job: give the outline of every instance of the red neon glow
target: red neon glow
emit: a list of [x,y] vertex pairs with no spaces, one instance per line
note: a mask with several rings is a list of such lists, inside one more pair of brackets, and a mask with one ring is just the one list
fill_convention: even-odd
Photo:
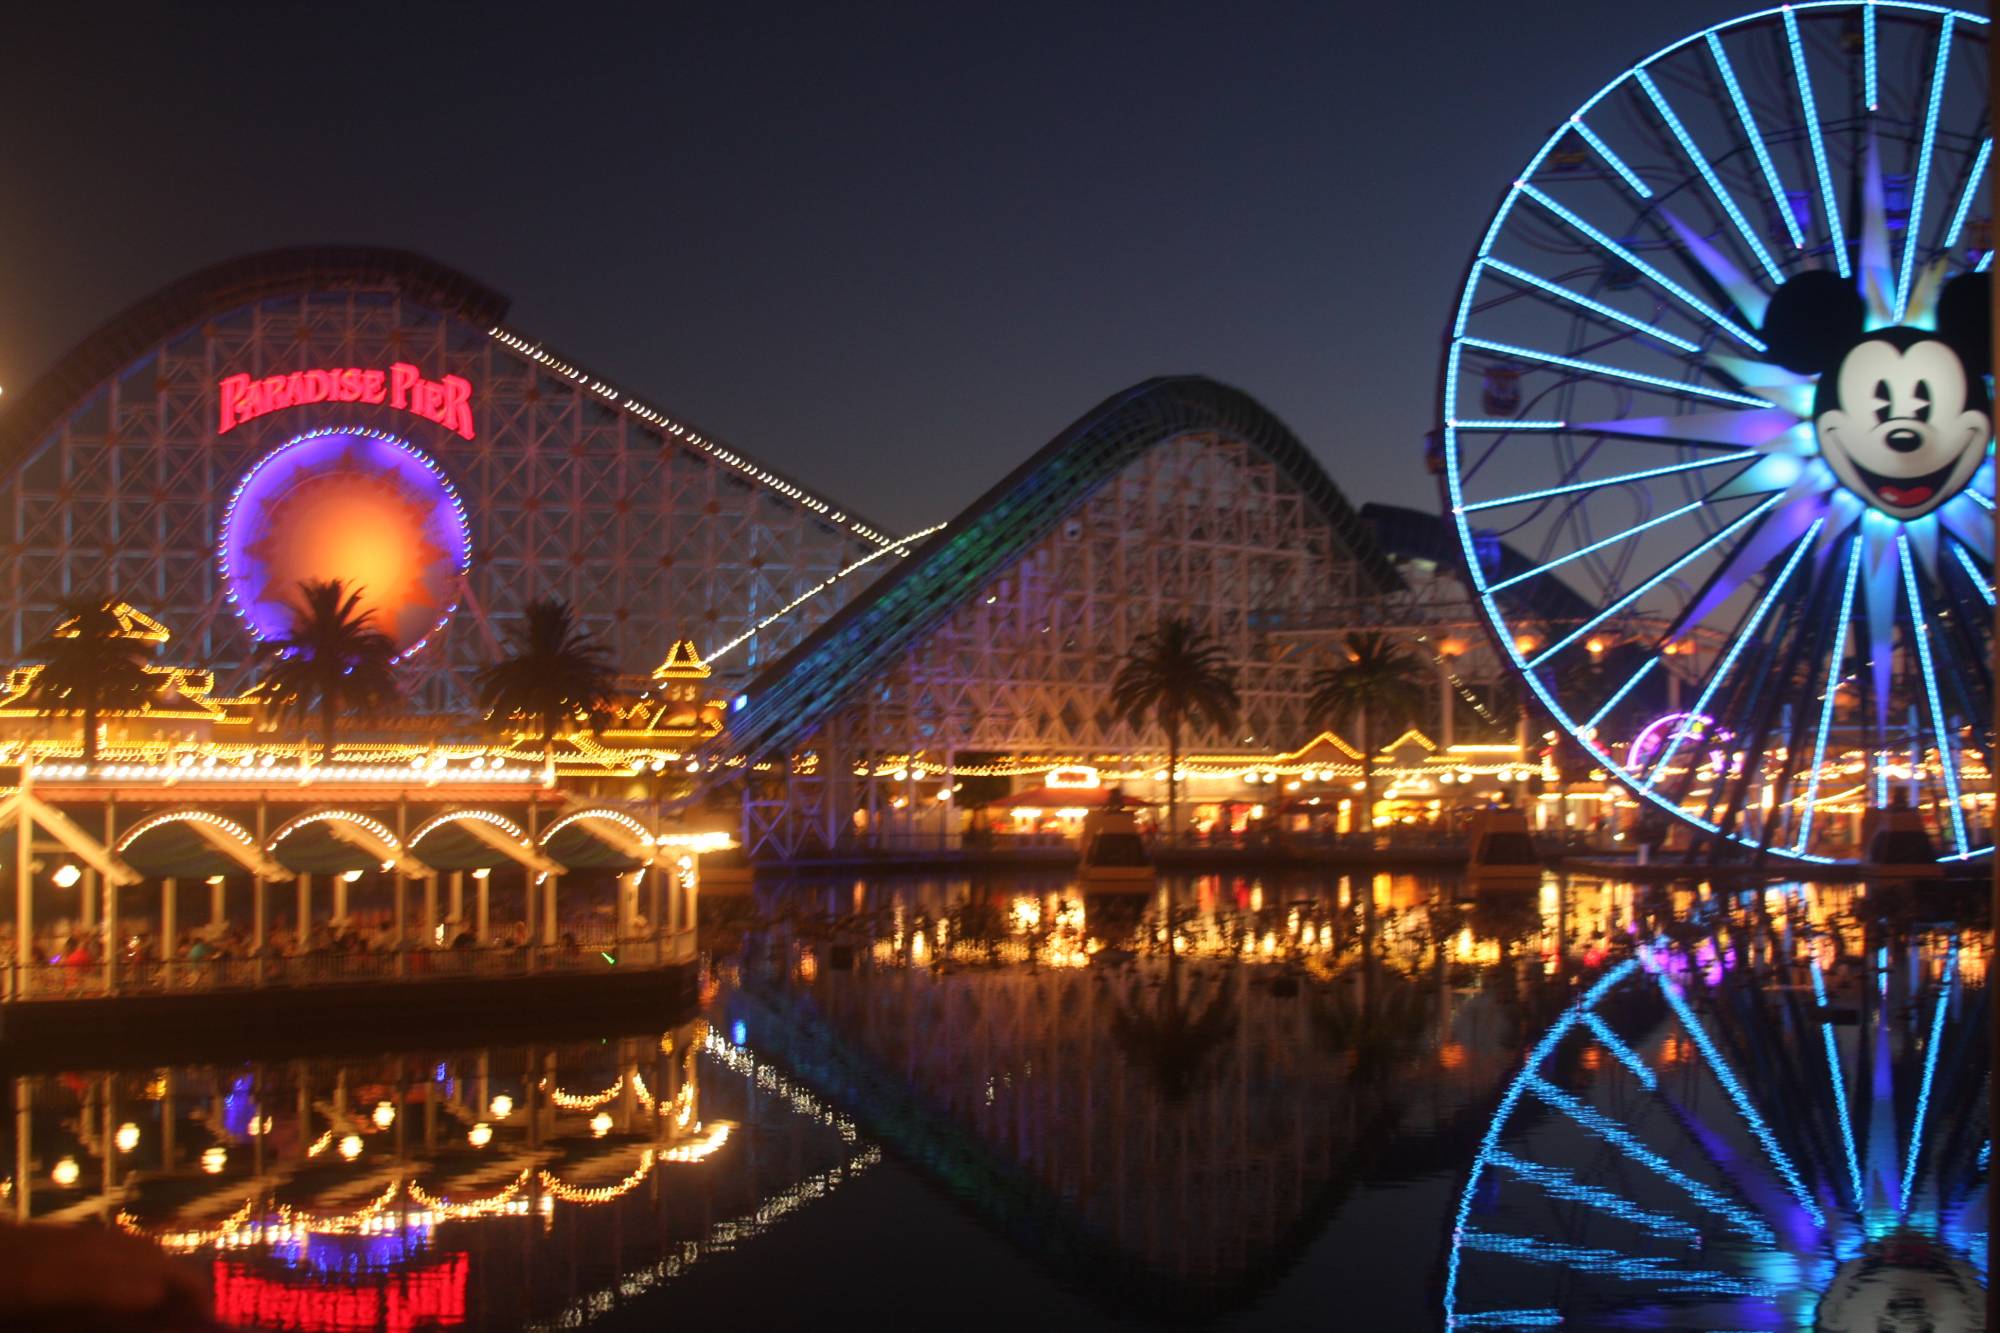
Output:
[[357,368],[312,369],[262,377],[240,374],[227,376],[218,383],[219,417],[218,434],[279,409],[322,403],[354,403],[384,405],[421,416],[471,441],[476,435],[470,406],[471,382],[450,374],[434,381],[424,377],[415,365],[397,361],[386,370]]
[[412,1333],[416,1328],[461,1326],[466,1320],[465,1288],[470,1259],[461,1251],[428,1268],[384,1276],[368,1286],[336,1285],[342,1280],[289,1282],[258,1273],[245,1265],[217,1260],[214,1264],[214,1302],[217,1319],[226,1325],[314,1333],[359,1333],[369,1329],[387,1333]]

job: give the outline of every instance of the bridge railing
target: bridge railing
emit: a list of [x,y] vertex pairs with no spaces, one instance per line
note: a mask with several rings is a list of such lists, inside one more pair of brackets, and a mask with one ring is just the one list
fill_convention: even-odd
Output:
[[0,1002],[74,1000],[139,995],[157,995],[278,988],[402,983],[600,971],[613,967],[649,969],[691,961],[695,956],[694,932],[685,930],[655,937],[541,945],[341,952],[333,951],[223,958],[119,961],[109,977],[102,961],[13,963],[0,964]]

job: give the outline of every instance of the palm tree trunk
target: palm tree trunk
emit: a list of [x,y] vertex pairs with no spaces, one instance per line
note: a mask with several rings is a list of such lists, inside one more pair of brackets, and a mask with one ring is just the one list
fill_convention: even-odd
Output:
[[99,749],[98,740],[98,710],[94,704],[85,707],[83,711],[83,736],[82,740],[83,762],[88,765],[93,765],[97,762]]
[[[1177,838],[1178,757],[1180,750],[1180,720],[1176,715],[1169,719],[1168,729],[1169,753],[1168,778],[1169,795],[1168,808],[1168,830],[1170,843]],[[1168,944],[1171,951],[1171,937]]]
[[321,706],[322,719],[322,762],[331,763],[334,755],[338,708],[337,694],[331,690],[323,690]]
[[1375,802],[1374,767],[1374,754],[1372,742],[1372,724],[1365,707],[1358,711],[1357,726],[1362,754],[1363,782],[1363,807],[1361,813],[1360,824],[1372,848],[1374,836],[1373,809]]

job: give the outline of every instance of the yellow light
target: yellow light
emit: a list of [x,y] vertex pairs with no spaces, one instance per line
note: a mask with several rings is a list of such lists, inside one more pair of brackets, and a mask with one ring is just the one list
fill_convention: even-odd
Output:
[[1532,651],[1536,646],[1538,641],[1534,635],[1524,634],[1516,637],[1514,644],[1517,651],[1524,654]]
[[382,1100],[377,1103],[372,1112],[372,1121],[378,1129],[387,1130],[394,1123],[396,1116],[396,1109],[390,1101]]
[[119,1152],[128,1154],[135,1150],[140,1140],[141,1134],[139,1126],[133,1122],[125,1122],[117,1130],[114,1136],[114,1143]]
[[74,863],[65,863],[54,871],[52,878],[57,887],[67,889],[75,886],[81,878],[81,870]]
[[613,1118],[608,1112],[600,1111],[590,1120],[590,1125],[593,1135],[600,1138],[608,1135],[614,1124]]
[[348,883],[353,883],[358,881],[362,875],[362,871],[356,869],[345,871],[341,876],[344,881]]
[[212,1145],[203,1151],[200,1161],[202,1171],[207,1174],[216,1175],[223,1171],[227,1163],[227,1151],[222,1145]]
[[80,1174],[80,1168],[74,1157],[65,1156],[56,1163],[51,1173],[51,1178],[57,1186],[67,1188],[76,1184]]
[[493,1134],[492,1127],[486,1122],[482,1121],[474,1124],[467,1133],[468,1142],[475,1148],[483,1148],[491,1141]]
[[1587,651],[1594,656],[1603,654],[1608,645],[1604,639],[1594,636],[1586,641]]
[[358,1157],[363,1149],[363,1142],[359,1135],[350,1133],[339,1140],[338,1151],[345,1160],[351,1161]]
[[491,1099],[489,1110],[495,1119],[503,1120],[510,1115],[514,1107],[514,1103],[508,1094],[497,1094]]

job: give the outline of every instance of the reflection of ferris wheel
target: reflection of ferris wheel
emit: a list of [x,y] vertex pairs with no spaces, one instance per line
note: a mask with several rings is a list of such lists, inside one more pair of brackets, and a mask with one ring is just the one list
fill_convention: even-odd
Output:
[[[1889,0],[1843,1],[1770,10],[1699,33],[1631,68],[1583,104],[1529,160],[1484,234],[1455,314],[1442,371],[1445,492],[1485,614],[1522,679],[1594,759],[1642,798],[1707,832],[1808,861],[1852,859],[1862,811],[1906,802],[1925,811],[1942,857],[1990,851],[1989,811],[1976,805],[1990,770],[1994,493],[1983,286],[1993,244],[1980,190],[1989,159],[1984,16]],[[1747,761],[1715,765],[1697,735],[1676,730],[1636,764],[1624,747],[1648,719],[1673,709],[1729,731]],[[1535,580],[1566,582],[1593,608],[1575,623],[1535,619]],[[1498,569],[1501,550],[1526,552],[1528,568]]]
[[[1949,937],[1904,941],[1839,957],[1830,935],[1811,938],[1800,890],[1786,894],[1791,924],[1742,932],[1725,923],[1692,943],[1653,946],[1608,971],[1531,1050],[1482,1144],[1456,1211],[1445,1289],[1446,1328],[1850,1329],[1983,1327],[1986,1145],[1982,1094],[1987,1066],[1981,980],[1984,960]],[[1915,1323],[1858,1321],[1898,1299]]]

